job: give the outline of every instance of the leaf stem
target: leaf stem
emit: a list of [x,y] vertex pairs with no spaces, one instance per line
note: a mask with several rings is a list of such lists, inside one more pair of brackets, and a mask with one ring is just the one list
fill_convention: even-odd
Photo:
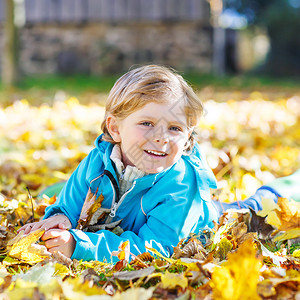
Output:
[[34,212],[33,201],[32,196],[30,192],[28,185],[26,188],[27,189],[29,198],[31,202],[32,214],[32,219],[34,222]]

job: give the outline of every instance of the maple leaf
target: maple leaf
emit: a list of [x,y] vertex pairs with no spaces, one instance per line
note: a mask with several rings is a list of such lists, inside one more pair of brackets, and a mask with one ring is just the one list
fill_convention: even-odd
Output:
[[261,202],[262,208],[263,209],[259,211],[258,210],[257,215],[263,217],[267,216],[270,212],[276,209],[279,209],[279,206],[275,203],[273,199],[269,198],[262,197]]
[[250,241],[247,241],[241,245],[237,252],[228,254],[228,261],[224,262],[222,266],[214,268],[212,275],[211,285],[213,289],[213,299],[220,300],[229,300],[250,299],[248,300],[260,299],[256,291],[256,288],[259,280],[261,264],[261,260],[256,257],[256,251]]
[[177,287],[178,286],[182,288],[186,288],[188,285],[188,280],[184,275],[183,273],[179,274],[167,272],[165,274],[161,274],[161,280],[163,288],[172,289]]
[[[268,215],[267,220],[268,223],[275,226],[280,230],[282,231],[286,231],[295,228],[299,228],[300,226],[300,203],[297,202],[293,200],[289,200],[285,198],[278,198],[278,203],[279,209],[276,209]],[[274,211],[275,213],[277,215],[274,215]]]
[[51,255],[47,250],[45,246],[33,244],[38,241],[43,234],[44,234],[45,230],[41,228],[28,234],[29,235],[24,235],[24,231],[20,231],[18,235],[8,243],[8,250],[9,248],[8,256],[19,259],[28,263],[36,263],[42,261]]

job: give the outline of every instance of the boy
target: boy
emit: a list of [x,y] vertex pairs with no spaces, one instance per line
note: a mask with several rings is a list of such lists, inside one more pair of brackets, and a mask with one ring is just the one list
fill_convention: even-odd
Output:
[[[42,227],[46,230],[42,238],[50,252],[59,251],[68,257],[87,260],[112,260],[111,253],[117,250],[119,245],[129,240],[131,254],[137,255],[146,251],[146,247],[153,247],[166,256],[172,255],[173,248],[183,238],[198,227],[212,226],[212,221],[218,218],[217,212],[210,199],[210,188],[216,188],[214,175],[207,165],[198,145],[194,139],[194,130],[202,114],[203,108],[201,101],[180,75],[164,67],[151,65],[132,70],[124,75],[116,82],[107,99],[106,114],[102,126],[103,135],[99,136],[95,143],[96,147],[80,164],[68,181],[55,204],[46,209],[44,220],[23,227],[26,233]],[[86,209],[93,202],[98,206],[90,221],[90,227],[86,228],[83,221],[87,216]],[[112,232],[114,224],[118,227],[119,235]],[[96,232],[89,232],[89,229],[97,230]]]

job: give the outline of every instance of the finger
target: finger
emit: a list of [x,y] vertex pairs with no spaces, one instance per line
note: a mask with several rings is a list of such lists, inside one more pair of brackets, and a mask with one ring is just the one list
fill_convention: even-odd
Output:
[[33,224],[28,224],[28,227],[27,225],[25,229],[24,227],[24,234],[28,234],[31,230],[33,226]]
[[31,224],[27,224],[27,226],[24,231],[24,234],[29,234],[29,233],[34,231],[40,228],[40,226],[36,223],[29,223]]
[[64,221],[62,224],[61,222],[58,226],[59,229],[63,229],[63,230],[67,229],[67,227]]
[[57,238],[59,235],[60,237],[60,235],[62,231],[59,229],[51,229],[47,231],[46,231],[41,238],[44,242],[45,241],[49,239]]
[[46,240],[45,245],[48,250],[53,248],[56,247],[60,246],[61,244],[59,240],[59,238],[54,238]]
[[65,219],[63,222],[63,223],[66,227],[66,229],[71,229],[72,227],[72,225],[69,219]]
[[50,220],[49,222],[44,222],[42,228],[46,230],[44,231],[48,231],[53,228],[58,228],[58,225],[57,224],[53,224]]
[[28,226],[32,224],[26,224],[24,225],[17,230],[17,234],[18,233],[22,231],[24,231],[25,233],[25,231],[28,227]]
[[43,225],[39,222],[35,223],[29,224],[28,230],[29,228],[28,232],[24,232],[26,233],[29,233],[37,230],[41,228],[42,226]]

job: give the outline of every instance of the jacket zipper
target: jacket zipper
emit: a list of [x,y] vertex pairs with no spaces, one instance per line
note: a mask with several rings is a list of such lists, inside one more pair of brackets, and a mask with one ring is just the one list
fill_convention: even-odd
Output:
[[109,215],[109,218],[107,218],[106,223],[108,223],[115,217],[116,213],[117,210],[122,203],[127,194],[131,192],[134,187],[136,183],[136,181],[134,181],[132,187],[122,196],[118,202],[115,201],[115,197],[114,199],[111,207],[111,211]]

